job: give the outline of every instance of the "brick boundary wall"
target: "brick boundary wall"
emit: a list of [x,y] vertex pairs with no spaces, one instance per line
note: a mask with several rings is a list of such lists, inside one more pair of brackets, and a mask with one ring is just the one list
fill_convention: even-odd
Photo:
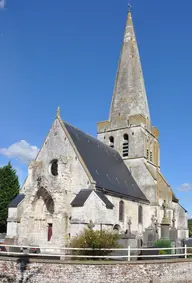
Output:
[[129,263],[125,262],[110,262],[106,263],[96,262],[87,263],[56,261],[52,260],[30,259],[24,266],[21,259],[14,258],[0,257],[0,283],[8,282],[23,283],[27,282],[28,283],[83,283],[129,283],[148,283],[150,282],[157,283],[161,282],[166,283],[192,283],[192,260],[175,260],[157,261],[133,262]]

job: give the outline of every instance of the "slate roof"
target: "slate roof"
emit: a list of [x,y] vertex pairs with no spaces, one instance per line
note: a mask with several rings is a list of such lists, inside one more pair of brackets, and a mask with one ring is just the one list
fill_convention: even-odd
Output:
[[83,206],[85,202],[90,195],[92,191],[93,190],[86,189],[82,189],[76,196],[71,203],[71,206],[74,207],[79,207]]
[[185,211],[185,213],[189,212],[180,204],[179,203],[180,207]]
[[72,202],[71,205],[73,207],[82,207],[87,199],[93,191],[97,194],[99,198],[103,201],[108,209],[113,209],[114,206],[102,192],[89,189],[82,189],[76,196]]
[[23,199],[24,199],[25,195],[23,194],[18,194],[11,202],[8,207],[16,208]]
[[95,191],[95,192],[101,200],[105,203],[107,208],[109,209],[113,209],[114,206],[105,195],[103,192],[99,191]]
[[178,203],[179,201],[179,200],[175,195],[172,190],[172,201]]
[[132,176],[120,155],[116,150],[106,145],[100,141],[94,138],[74,127],[65,122],[64,121],[65,126],[73,141],[77,149],[90,173],[93,179],[96,183],[96,187],[109,193],[115,195],[133,200],[139,200],[144,202],[149,203],[149,202],[141,190]]

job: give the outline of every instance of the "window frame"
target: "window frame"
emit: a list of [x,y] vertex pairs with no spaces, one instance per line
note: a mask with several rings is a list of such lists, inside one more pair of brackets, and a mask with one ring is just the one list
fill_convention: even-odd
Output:
[[50,242],[52,238],[53,234],[53,224],[52,223],[48,223],[47,230],[47,241]]
[[129,155],[129,136],[126,132],[123,136],[123,140],[122,151],[122,156],[124,157],[128,157]]
[[[58,160],[57,159],[53,159],[50,164],[50,174],[55,177],[57,177],[59,173],[58,168]],[[52,166],[57,166],[55,168]]]
[[115,137],[111,136],[109,138],[109,146],[112,148],[114,148],[114,138]]
[[124,202],[125,201],[121,200],[119,202],[119,221],[123,222],[124,220]]
[[140,205],[139,204],[138,211],[138,224],[141,224],[142,226],[143,222],[143,207]]

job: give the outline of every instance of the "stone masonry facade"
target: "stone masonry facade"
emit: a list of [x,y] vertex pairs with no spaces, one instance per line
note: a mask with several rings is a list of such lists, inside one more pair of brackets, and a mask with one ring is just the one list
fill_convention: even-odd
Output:
[[[38,260],[27,263],[24,267],[21,262],[16,259],[7,259],[0,258],[0,282],[19,283],[17,282],[40,283],[109,283],[107,282],[116,283],[161,283],[192,283],[192,261],[176,261],[172,260],[164,262],[154,262],[152,263],[146,262],[139,264],[118,263],[112,264],[85,264],[54,262],[49,261],[45,262]],[[18,281],[22,279],[22,281]]]

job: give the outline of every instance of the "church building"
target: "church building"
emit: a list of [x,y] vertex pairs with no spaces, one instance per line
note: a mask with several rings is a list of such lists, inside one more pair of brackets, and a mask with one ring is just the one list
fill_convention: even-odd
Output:
[[[188,238],[187,216],[186,211],[180,204],[167,181],[162,174],[160,168],[160,156],[159,133],[158,129],[152,126],[139,54],[131,13],[129,10],[127,18],[125,30],[108,120],[97,123],[97,139],[91,136],[62,120],[59,107],[56,117],[44,142],[35,160],[31,162],[28,168],[28,175],[22,187],[20,193],[9,205],[8,217],[7,238],[12,238],[16,244],[63,247],[67,240],[79,233],[90,224],[95,229],[102,229],[117,230],[123,234],[128,230],[128,222],[131,221],[131,230],[138,240],[143,238],[144,233],[151,225],[153,218],[159,226],[161,224],[164,213],[163,203],[165,204],[169,223],[171,228],[173,219],[178,232],[178,238],[182,240]],[[159,228],[159,238],[161,232]]]

